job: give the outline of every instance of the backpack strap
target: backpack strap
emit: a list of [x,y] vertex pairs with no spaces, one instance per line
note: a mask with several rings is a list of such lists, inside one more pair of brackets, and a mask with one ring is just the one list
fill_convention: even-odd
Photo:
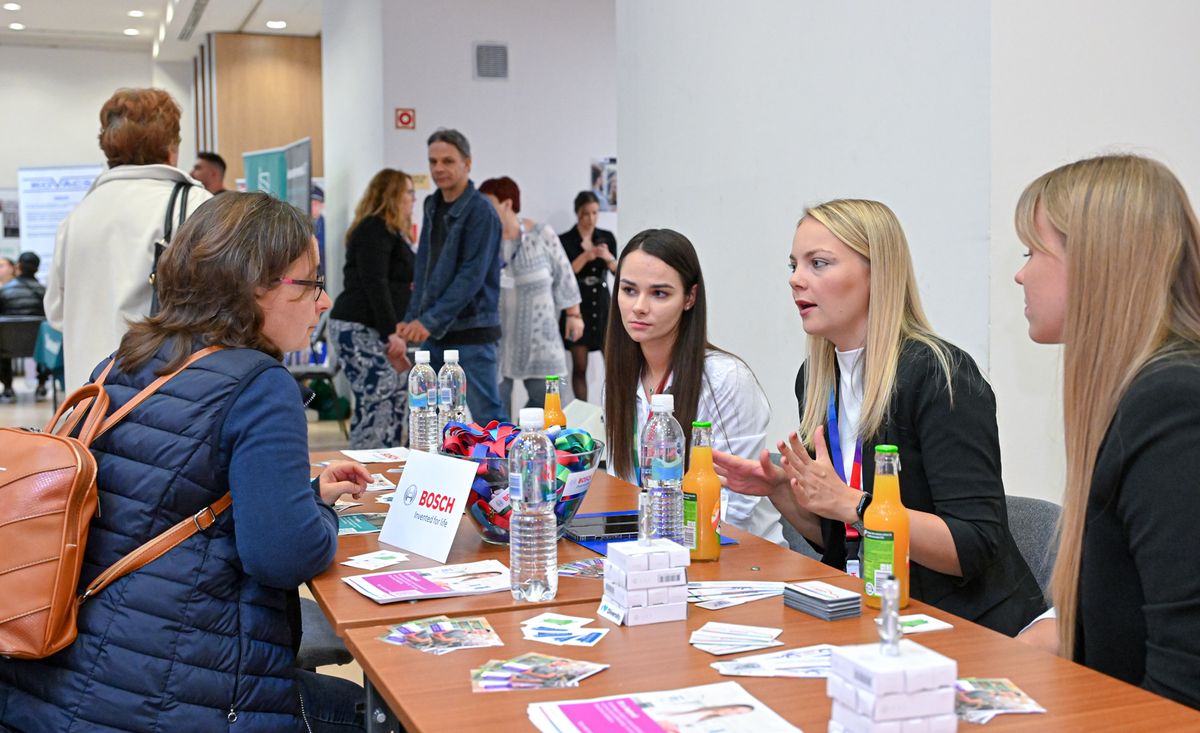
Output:
[[[91,582],[85,592],[78,597],[77,602],[81,604],[119,578],[140,568],[161,556],[196,533],[207,530],[232,503],[231,493],[227,492],[215,502],[145,543],[110,566]],[[214,345],[196,351],[177,369],[156,379],[100,424],[91,440],[113,427],[164,384],[197,361],[226,347]],[[89,386],[102,390],[102,384],[112,366],[111,362],[94,384]]]
[[205,531],[216,521],[218,516],[231,506],[232,502],[231,492],[226,492],[223,496],[191,517],[182,520],[171,528],[126,555],[95,578],[77,599],[79,605],[121,577],[137,570],[161,556],[196,533]]

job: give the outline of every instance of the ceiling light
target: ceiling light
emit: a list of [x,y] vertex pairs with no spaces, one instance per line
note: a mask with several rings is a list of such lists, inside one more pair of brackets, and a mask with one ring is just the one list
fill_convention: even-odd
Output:
[[22,6],[18,3],[13,2],[3,3],[3,9],[9,11],[17,11],[21,10]]
[[145,15],[144,11],[138,10],[132,10],[127,13],[127,17],[136,18],[141,18]]
[[14,22],[9,24],[9,29],[16,31],[24,30],[26,26],[23,24],[18,22]]
[[158,58],[160,51],[160,45],[157,40],[153,42],[152,52],[154,58]]
[[266,22],[266,26],[271,29],[278,30],[287,28],[287,22],[280,20],[272,20]]
[[123,30],[123,34],[127,36],[138,36],[141,32],[135,28],[127,28]]
[[157,40],[161,43],[165,41],[166,30],[166,26],[161,23],[158,31]]

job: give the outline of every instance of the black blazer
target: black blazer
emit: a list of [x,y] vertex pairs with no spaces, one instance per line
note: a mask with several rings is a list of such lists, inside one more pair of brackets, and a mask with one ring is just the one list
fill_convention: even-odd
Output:
[[406,240],[400,235],[390,231],[382,217],[372,215],[364,218],[352,232],[347,244],[343,278],[343,290],[336,300],[330,313],[331,318],[365,325],[374,329],[384,341],[394,332],[396,324],[404,317],[411,296],[415,263],[415,256]]
[[[864,491],[873,489],[875,444],[893,444],[899,448],[901,497],[906,508],[935,514],[947,523],[958,552],[963,577],[948,576],[912,562],[910,567],[911,597],[1013,637],[1046,606],[1041,590],[1009,531],[1006,501],[1002,483],[995,397],[969,354],[950,344],[945,344],[951,358],[953,405],[947,392],[945,376],[931,348],[917,341],[905,342],[899,358],[894,393],[887,418],[876,435],[864,441],[862,479]],[[845,529],[842,523],[821,518],[823,562],[839,568],[846,566]],[[805,369],[802,364],[796,379],[796,394],[803,414]]]
[[1170,356],[1145,368],[1125,392],[1098,452],[1088,501],[1080,570],[1075,656],[1079,663],[1195,708],[1200,708],[1200,563],[1193,545],[1200,519],[1200,354]]

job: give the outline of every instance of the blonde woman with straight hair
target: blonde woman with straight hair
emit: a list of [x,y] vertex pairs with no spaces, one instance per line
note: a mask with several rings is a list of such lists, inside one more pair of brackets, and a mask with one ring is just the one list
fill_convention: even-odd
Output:
[[717,454],[718,472],[733,491],[770,497],[783,516],[820,552],[825,563],[854,572],[861,551],[858,535],[873,485],[875,444],[897,444],[902,461],[901,494],[911,520],[911,596],[1012,636],[1046,607],[1042,594],[1008,529],[993,393],[969,355],[935,335],[922,310],[906,238],[892,210],[877,201],[841,199],[810,207],[798,224],[789,261],[791,290],[808,336],[808,358],[796,377],[800,430],[779,444],[783,466],[773,466],[765,450],[757,461]]
[[354,219],[348,230],[342,289],[330,313],[329,327],[356,401],[350,427],[350,447],[361,449],[407,445],[407,383],[408,373],[407,344],[397,333],[409,302],[415,270],[415,256],[410,241],[415,190],[412,178],[400,170],[385,168],[374,175],[356,208]]
[[1190,706],[1200,708],[1200,566],[1190,544],[1200,523],[1200,483],[1195,460],[1200,457],[1200,228],[1183,186],[1164,165],[1136,155],[1110,155],[1079,161],[1045,173],[1024,190],[1016,210],[1016,230],[1030,254],[1015,279],[1024,287],[1029,336],[1038,343],[1064,343],[1064,429],[1067,469],[1058,553],[1052,583],[1058,623],[1046,622],[1062,656]]

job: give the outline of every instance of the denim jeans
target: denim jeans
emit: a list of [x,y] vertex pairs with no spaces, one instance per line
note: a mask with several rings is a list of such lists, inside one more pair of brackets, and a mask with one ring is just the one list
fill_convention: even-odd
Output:
[[503,421],[507,420],[507,409],[502,406],[500,401],[497,356],[498,341],[482,344],[447,346],[428,340],[423,347],[430,351],[430,364],[436,372],[444,364],[444,351],[457,349],[459,353],[459,362],[467,376],[467,402],[474,422],[482,426],[493,420]]
[[[545,377],[534,377],[522,380],[526,390],[528,397],[523,407],[543,407],[545,400]],[[503,378],[500,383],[500,396],[502,404],[506,410],[512,410],[511,421],[516,424],[520,408],[512,409],[512,396],[514,380],[509,378]]]
[[365,693],[362,687],[348,680],[296,668],[294,675],[303,704],[303,711],[309,727],[315,733],[363,733],[365,729]]

